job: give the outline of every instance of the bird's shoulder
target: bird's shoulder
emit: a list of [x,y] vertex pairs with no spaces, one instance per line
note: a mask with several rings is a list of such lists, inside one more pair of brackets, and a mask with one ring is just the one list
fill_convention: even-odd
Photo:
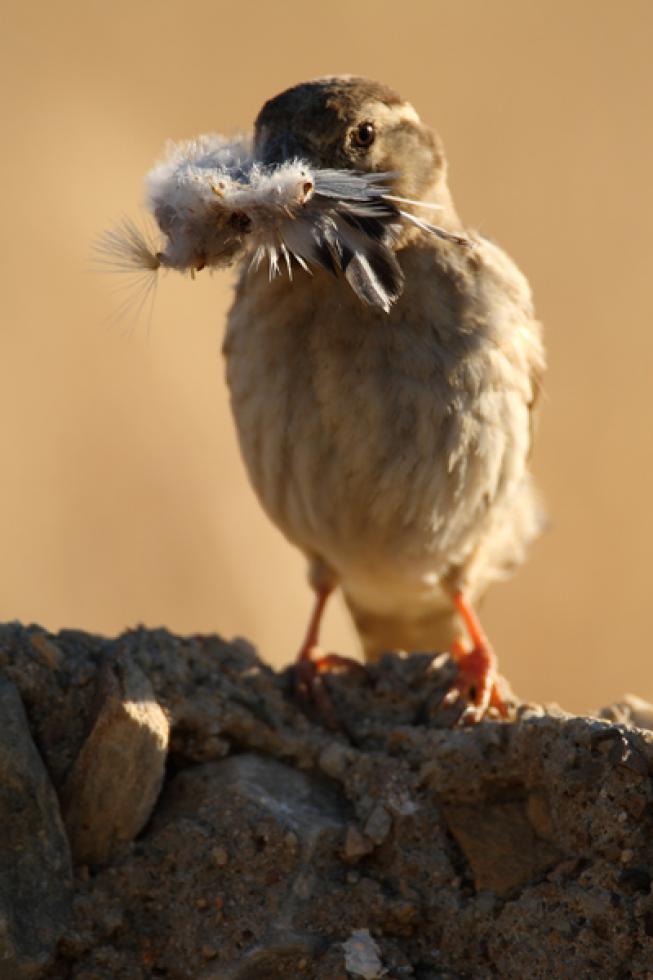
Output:
[[399,257],[405,277],[404,295],[393,313],[396,327],[409,338],[421,357],[413,358],[414,370],[426,378],[429,374],[437,379],[445,375],[450,380],[452,391],[465,392],[468,400],[484,391],[515,392],[531,411],[537,400],[545,368],[545,357],[541,325],[535,314],[530,284],[513,259],[498,245],[477,233],[468,232],[469,247],[463,248],[447,243],[419,240]]
[[470,230],[465,236],[466,244],[443,242],[431,236],[420,235],[399,253],[408,293],[418,299],[423,296],[427,304],[437,308],[439,301],[446,302],[451,310],[463,315],[473,308],[477,314],[492,316],[496,310],[512,310],[522,318],[534,318],[532,291],[527,278],[507,252],[490,239]]

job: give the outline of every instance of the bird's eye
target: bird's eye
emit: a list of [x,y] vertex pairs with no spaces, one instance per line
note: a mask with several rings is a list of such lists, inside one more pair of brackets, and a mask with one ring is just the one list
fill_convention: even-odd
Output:
[[351,135],[351,142],[353,146],[361,148],[367,148],[374,142],[375,136],[375,130],[373,124],[369,122],[364,122],[359,125],[353,131]]

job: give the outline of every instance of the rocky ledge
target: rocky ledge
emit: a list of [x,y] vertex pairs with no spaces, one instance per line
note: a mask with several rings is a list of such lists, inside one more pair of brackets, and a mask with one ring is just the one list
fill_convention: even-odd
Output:
[[0,628],[0,979],[10,978],[282,980],[487,978],[653,977],[653,737],[648,706],[632,698],[594,718],[570,716],[557,709],[521,704],[509,722],[491,720],[461,729],[440,701],[453,672],[447,658],[388,656],[365,672],[332,675],[325,680],[342,727],[335,734],[295,700],[291,676],[268,668],[246,642],[139,629],[111,640],[67,629],[54,636],[39,628],[12,624]]

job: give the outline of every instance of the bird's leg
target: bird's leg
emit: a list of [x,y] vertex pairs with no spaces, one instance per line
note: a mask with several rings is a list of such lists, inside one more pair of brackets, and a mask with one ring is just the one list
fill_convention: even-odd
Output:
[[471,649],[467,649],[462,639],[457,640],[452,647],[451,653],[458,666],[458,678],[446,696],[445,701],[450,704],[459,699],[469,700],[470,704],[464,713],[463,720],[469,723],[476,723],[484,717],[490,707],[494,707],[502,717],[506,717],[508,712],[497,685],[498,674],[496,656],[469,601],[462,591],[455,591],[452,597],[453,602],[464,623],[472,643]]
[[322,674],[334,669],[353,669],[364,670],[363,665],[352,659],[334,653],[324,654],[318,644],[321,621],[328,599],[334,588],[330,585],[320,585],[315,588],[315,602],[304,641],[298,654],[295,666],[295,680],[296,692],[302,699],[314,702],[326,725],[335,731],[340,728],[333,706],[324,685]]

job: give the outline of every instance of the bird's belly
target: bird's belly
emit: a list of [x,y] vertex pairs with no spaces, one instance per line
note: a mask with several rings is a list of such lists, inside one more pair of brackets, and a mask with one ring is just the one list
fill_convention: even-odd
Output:
[[[297,546],[327,562],[342,579],[373,580],[414,596],[421,589],[428,592],[448,569],[464,562],[475,547],[496,497],[523,474],[528,439],[525,403],[506,385],[494,385],[486,390],[461,391],[459,377],[450,385],[436,356],[418,344],[397,344],[381,316],[353,338],[318,321],[324,313],[316,303],[304,311],[293,310],[293,323],[256,316],[246,299],[235,304],[225,348],[228,380],[242,450],[251,481],[270,517]],[[268,310],[275,301],[267,296]]]

